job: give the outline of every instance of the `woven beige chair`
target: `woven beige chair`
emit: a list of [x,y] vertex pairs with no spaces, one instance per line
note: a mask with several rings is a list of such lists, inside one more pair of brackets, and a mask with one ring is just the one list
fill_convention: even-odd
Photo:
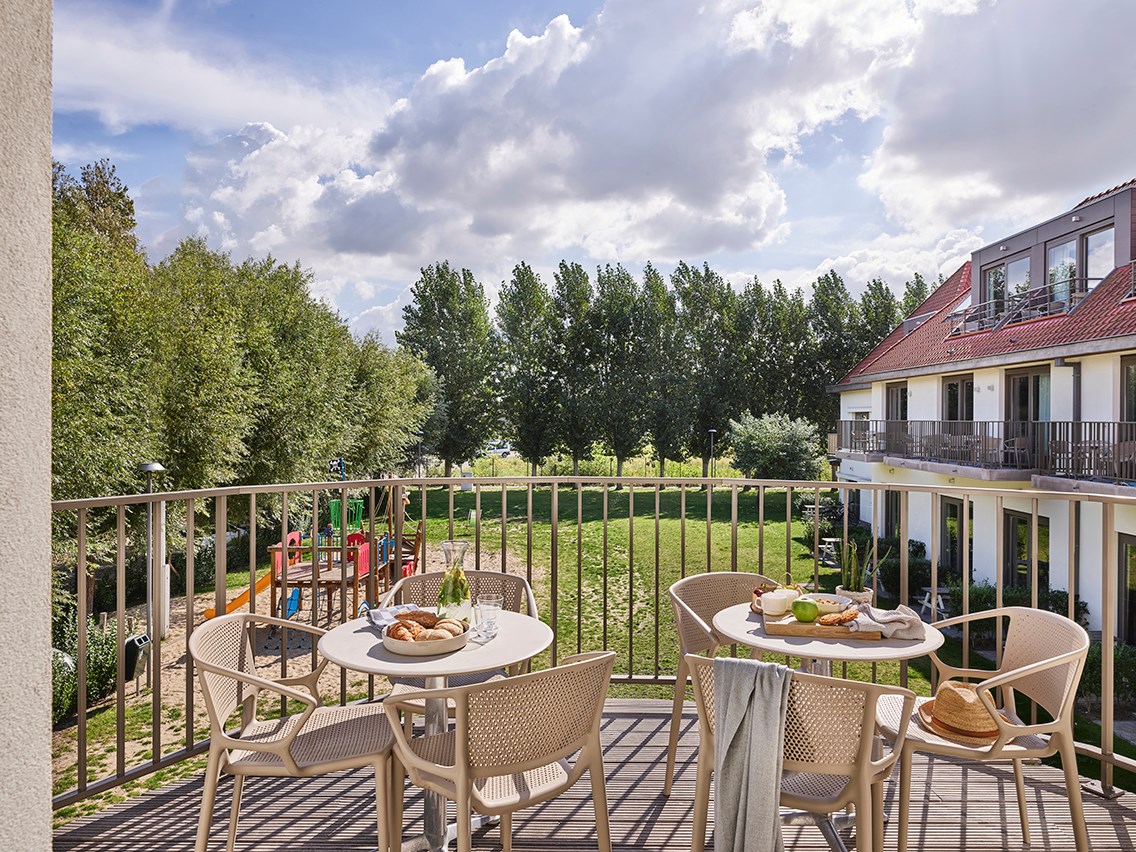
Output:
[[[396,778],[404,767],[415,784],[457,803],[458,852],[469,852],[471,841],[471,810],[501,817],[502,847],[507,852],[511,849],[511,813],[552,798],[573,786],[585,770],[589,771],[600,852],[611,851],[600,728],[602,711],[614,663],[615,652],[593,652],[568,658],[558,667],[493,682],[452,689],[418,692],[413,700],[391,696],[384,703],[395,738]],[[399,714],[423,713],[419,701],[433,698],[451,699],[456,707],[456,727],[447,733],[410,738],[399,725]],[[401,825],[402,803],[401,788],[394,791],[395,842]],[[567,759],[579,752],[573,764]]]
[[[834,849],[844,849],[831,818],[832,813],[854,803],[857,812],[856,849],[863,851],[883,848],[883,783],[887,780],[902,748],[906,724],[901,726],[892,749],[878,758],[873,756],[878,744],[876,733],[877,704],[886,699],[895,701],[910,714],[915,704],[915,693],[902,688],[793,672],[785,724],[780,806],[808,812]],[[693,680],[700,727],[692,850],[702,852],[705,846],[710,785],[714,764],[714,693],[713,660],[690,654],[686,659]]]
[[[256,675],[251,637],[258,623],[311,633],[313,640],[326,632],[311,626],[270,617],[240,614],[217,617],[196,628],[189,639],[189,652],[195,664],[210,723],[210,747],[196,841],[196,852],[205,852],[220,773],[224,771],[234,776],[227,849],[233,852],[243,783],[245,776],[286,776],[307,777],[373,765],[376,785],[378,848],[384,852],[388,849],[390,755],[393,737],[381,704],[323,707],[318,691],[318,680],[327,662],[323,659],[309,675],[271,680]],[[259,721],[255,717],[257,695],[265,689],[305,705],[299,716]],[[226,721],[239,706],[243,712],[238,738],[225,733]]]
[[724,571],[693,575],[677,581],[669,589],[680,646],[680,652],[670,725],[664,795],[669,796],[672,788],[682,712],[689,672],[686,662],[687,655],[704,653],[712,657],[721,643],[711,626],[714,615],[721,610],[730,606],[751,601],[754,588],[759,585],[778,585],[777,581],[759,574]]
[[[1089,635],[1080,625],[1056,613],[1023,607],[1008,607],[939,621],[935,625],[942,628],[984,619],[1009,618],[1000,669],[993,671],[957,668],[943,662],[934,652],[930,655],[940,679],[980,680],[976,692],[989,711],[1003,713],[1006,719],[994,717],[1000,734],[991,745],[967,745],[932,734],[917,720],[909,726],[900,761],[900,786],[898,851],[906,851],[910,801],[911,763],[915,751],[978,761],[1011,760],[1014,768],[1023,843],[1030,844],[1022,761],[1060,754],[1065,775],[1077,852],[1089,852],[1075,752],[1073,724],[1073,705],[1089,645]],[[879,725],[889,738],[908,724],[913,711],[890,700],[881,701]],[[1014,713],[1015,695],[1019,693],[1035,701],[1054,720],[1029,726]],[[992,689],[1001,688],[1003,705],[996,706]]]

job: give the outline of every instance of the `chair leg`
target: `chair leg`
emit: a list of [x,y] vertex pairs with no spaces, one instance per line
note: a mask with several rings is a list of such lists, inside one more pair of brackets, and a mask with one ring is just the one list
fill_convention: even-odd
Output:
[[597,835],[599,852],[611,852],[611,846],[609,816],[606,794],[606,786],[602,754],[598,742],[596,748],[596,756],[591,763],[588,770],[591,782],[593,802],[597,829]]
[[860,797],[856,801],[856,852],[873,852],[874,846],[873,836],[874,832],[875,816],[872,804],[873,793],[871,789],[862,792]]
[[455,803],[458,841],[458,852],[471,852],[471,838],[472,832],[470,799],[468,789],[463,796],[459,791],[458,799]]
[[1075,845],[1077,852],[1089,852],[1090,848],[1084,814],[1082,794],[1074,747],[1068,739],[1063,737],[1059,750],[1066,783],[1066,795],[1068,796],[1075,838]]
[[835,852],[847,852],[847,848],[837,831],[831,814],[825,814],[818,819],[817,826],[829,846],[829,848]]
[[873,852],[883,852],[884,832],[883,782],[872,785],[872,806],[873,828]]
[[707,832],[708,812],[712,766],[712,758],[704,753],[700,746],[697,762],[696,787],[694,803],[692,846],[692,852],[704,852]]
[[210,825],[212,820],[212,815],[219,778],[221,762],[221,751],[211,749],[204,778],[202,802],[196,839],[195,852],[206,852]]
[[905,745],[901,753],[900,761],[899,792],[899,808],[897,846],[897,852],[906,852],[907,845],[910,797],[912,751]]
[[1016,791],[1022,835],[1023,843],[1030,846],[1030,838],[1023,770],[1021,760],[1014,760],[1013,763]]
[[511,812],[506,812],[501,815],[500,827],[502,844],[502,852],[511,852],[512,847],[511,840],[512,829],[511,826]]
[[244,776],[239,774],[234,776],[234,781],[227,844],[227,852],[233,852],[235,845],[235,840],[240,807]]
[[396,756],[392,756],[390,763],[391,787],[389,813],[391,826],[389,832],[391,849],[395,852],[401,848],[404,812],[405,772],[401,763]]
[[669,797],[675,772],[677,747],[681,724],[683,704],[685,699],[685,689],[688,677],[684,658],[680,656],[677,673],[670,726],[666,771],[664,785],[664,795]]
[[390,776],[391,772],[390,761],[384,754],[376,762],[374,766],[376,791],[376,803],[378,846],[379,852],[391,849],[390,834]]

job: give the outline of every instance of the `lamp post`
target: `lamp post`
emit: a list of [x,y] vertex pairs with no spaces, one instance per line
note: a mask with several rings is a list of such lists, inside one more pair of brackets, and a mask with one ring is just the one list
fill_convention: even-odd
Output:
[[[153,570],[153,503],[147,500],[146,553],[146,629],[148,636],[153,637],[153,595],[154,591]],[[154,474],[165,472],[164,466],[157,462],[150,462],[139,465],[139,472],[146,474],[146,494],[153,494],[153,482]]]
[[714,448],[715,437],[718,430],[712,428],[708,430],[710,441],[710,475],[713,479],[715,475]]

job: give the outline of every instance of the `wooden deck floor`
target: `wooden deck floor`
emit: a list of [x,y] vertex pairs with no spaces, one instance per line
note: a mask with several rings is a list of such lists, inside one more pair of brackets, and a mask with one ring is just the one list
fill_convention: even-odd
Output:
[[[910,844],[911,850],[1074,850],[1074,845],[1062,773],[1044,765],[1026,768],[1032,847],[1022,845],[1012,775],[1010,768],[921,760],[915,764]],[[613,844],[616,850],[689,850],[697,732],[693,712],[685,719],[676,784],[669,800],[662,796],[669,703],[656,701],[610,701],[605,712],[604,737]],[[314,779],[251,779],[245,789],[237,848],[241,850],[337,850],[373,850],[376,844],[373,784],[369,772],[354,772]],[[192,850],[201,792],[200,775],[145,794],[64,826],[55,833],[55,850],[141,852]],[[594,816],[586,778],[567,794],[514,816],[514,847],[518,850],[596,850]],[[1085,796],[1086,814],[1093,852],[1136,849],[1136,793],[1111,801]],[[787,850],[827,850],[817,828],[788,826],[784,831]],[[226,780],[219,793],[211,849],[223,849],[230,788]],[[408,790],[405,838],[421,833],[421,796]],[[501,849],[498,829],[491,826],[475,834],[475,850]],[[895,828],[888,829],[885,848],[895,849]],[[888,789],[889,810],[896,793]]]

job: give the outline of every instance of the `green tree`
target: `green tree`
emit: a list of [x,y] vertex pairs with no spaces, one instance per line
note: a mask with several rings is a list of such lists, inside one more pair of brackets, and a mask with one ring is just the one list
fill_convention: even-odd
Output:
[[497,313],[498,377],[500,408],[506,433],[522,458],[531,464],[533,475],[556,445],[559,414],[559,396],[553,371],[553,318],[552,299],[539,277],[525,262],[514,267],[512,279],[503,286],[499,296]]
[[828,392],[827,387],[842,378],[858,361],[860,349],[858,338],[862,332],[858,305],[849,295],[840,276],[832,270],[816,279],[806,313],[814,356],[811,360],[812,369],[807,382],[804,415],[815,424],[826,428],[838,418],[839,402],[837,396]]
[[688,447],[691,453],[702,457],[704,477],[709,473],[710,429],[716,430],[715,452],[724,452],[729,446],[728,422],[745,410],[745,379],[738,369],[741,348],[740,299],[726,281],[705,263],[702,269],[680,262],[671,277],[677,300],[680,326],[684,334],[689,367],[690,399],[687,409],[691,427],[688,437]]
[[913,279],[905,283],[905,288],[901,303],[901,310],[903,318],[911,317],[930,295],[930,287],[920,273],[915,273]]
[[412,288],[413,301],[403,310],[404,328],[395,335],[398,341],[433,370],[439,380],[445,408],[445,423],[440,427],[437,443],[430,449],[445,461],[445,476],[451,475],[453,464],[471,459],[483,445],[487,430],[494,421],[494,403],[490,381],[495,366],[492,361],[488,307],[483,288],[468,269],[457,271],[444,261],[421,269],[421,276]]
[[226,254],[210,251],[202,239],[185,239],[153,272],[149,297],[153,306],[150,335],[156,344],[157,364],[152,378],[158,406],[164,459],[172,484],[179,489],[205,488],[235,480],[248,452],[245,440],[253,427],[257,388],[254,374],[245,362],[238,305],[238,278]]
[[816,426],[804,419],[793,419],[781,414],[766,415],[758,418],[747,412],[738,419],[730,421],[735,464],[746,477],[785,480],[817,480],[821,474],[823,459],[820,449],[820,440]]
[[686,358],[674,294],[667,287],[663,276],[648,262],[644,274],[641,315],[643,332],[646,417],[646,431],[660,465],[660,476],[664,476],[666,458],[679,459],[689,431],[687,408],[689,393],[685,364]]
[[561,261],[554,277],[553,306],[554,351],[553,358],[555,384],[559,399],[559,443],[573,459],[573,476],[578,475],[580,459],[590,459],[593,445],[598,438],[596,400],[594,391],[598,380],[597,363],[598,343],[592,308],[593,289],[587,273],[580,264]]
[[593,324],[597,332],[597,377],[596,392],[601,438],[616,460],[617,476],[622,476],[623,461],[642,447],[645,423],[644,351],[642,334],[641,299],[637,282],[620,264],[614,267],[607,265],[597,271]]
[[83,166],[78,179],[68,174],[62,164],[53,161],[53,218],[56,224],[65,224],[98,234],[112,243],[137,252],[138,244],[134,231],[136,225],[134,205],[126,187],[117,176],[116,167],[106,158]]
[[801,417],[807,411],[809,396],[807,383],[815,380],[815,350],[804,297],[800,289],[790,292],[778,279],[757,303],[757,334],[764,354],[753,390],[756,402],[765,401],[760,408],[765,414],[778,410],[792,417]]
[[901,320],[899,303],[891,289],[881,280],[877,278],[870,280],[860,300],[860,333],[855,336],[857,346],[857,360],[865,356],[897,326]]

